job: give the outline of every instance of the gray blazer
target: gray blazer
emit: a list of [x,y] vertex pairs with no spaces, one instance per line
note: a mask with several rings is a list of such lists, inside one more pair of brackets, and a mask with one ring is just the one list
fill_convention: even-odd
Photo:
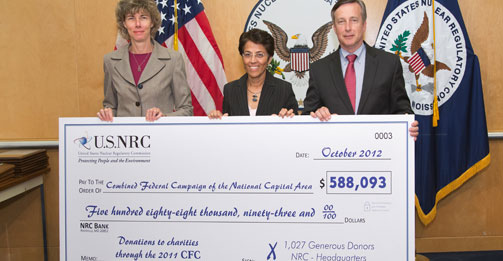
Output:
[[151,55],[140,78],[138,85],[135,84],[129,61],[128,46],[122,47],[115,51],[104,56],[104,95],[103,106],[112,109],[114,116],[123,117],[128,117],[145,116],[147,110],[154,107],[158,107],[165,116],[191,116],[193,113],[193,108],[191,104],[191,93],[187,81],[183,58],[179,53],[164,47],[154,41],[154,47]]

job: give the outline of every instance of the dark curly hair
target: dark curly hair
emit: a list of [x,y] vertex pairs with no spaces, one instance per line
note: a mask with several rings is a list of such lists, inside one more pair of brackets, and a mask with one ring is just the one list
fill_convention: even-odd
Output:
[[244,47],[247,42],[250,41],[256,44],[260,44],[263,45],[267,52],[270,58],[274,55],[274,38],[267,32],[263,30],[254,28],[249,31],[242,33],[239,39],[239,45],[238,49],[241,56],[242,55],[244,51]]

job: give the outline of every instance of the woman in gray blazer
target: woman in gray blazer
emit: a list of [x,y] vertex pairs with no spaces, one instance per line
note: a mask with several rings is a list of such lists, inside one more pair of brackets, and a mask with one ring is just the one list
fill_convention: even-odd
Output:
[[116,14],[117,25],[121,36],[128,40],[129,44],[115,51],[104,56],[104,93],[103,108],[98,113],[98,117],[104,121],[112,121],[114,117],[130,117],[145,116],[147,121],[154,121],[163,116],[188,116],[192,115],[191,95],[186,78],[184,63],[182,56],[176,52],[163,47],[152,39],[161,24],[161,18],[155,2],[151,0],[122,0],[117,5]]
[[292,117],[297,113],[298,105],[290,83],[274,77],[266,70],[274,54],[274,40],[272,36],[265,31],[258,29],[253,29],[242,34],[239,41],[239,51],[242,57],[244,66],[246,73],[240,79],[230,82],[224,86],[223,112],[216,110],[212,111],[208,116],[213,119],[228,115],[234,116],[277,115],[281,117]]

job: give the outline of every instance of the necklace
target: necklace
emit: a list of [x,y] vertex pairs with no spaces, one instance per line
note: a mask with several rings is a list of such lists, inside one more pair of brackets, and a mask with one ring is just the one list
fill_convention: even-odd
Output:
[[136,56],[133,52],[132,54],[134,60],[135,60],[137,67],[137,71],[140,72],[142,71],[141,67],[145,62],[146,61],[147,61],[151,54],[152,53],[150,53],[144,57],[143,61],[140,63],[139,64],[136,58]]
[[261,91],[257,92],[253,92],[249,90],[251,89],[247,89],[250,94],[251,92],[252,96],[252,100],[253,102],[257,102],[258,100],[258,96],[260,95]]

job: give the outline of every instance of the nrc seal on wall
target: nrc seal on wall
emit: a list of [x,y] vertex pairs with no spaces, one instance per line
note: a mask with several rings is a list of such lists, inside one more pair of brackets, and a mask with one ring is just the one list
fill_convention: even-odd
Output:
[[[466,43],[460,24],[449,10],[436,1],[434,13],[431,0],[418,0],[416,1],[407,1],[393,10],[383,23],[374,47],[399,55],[402,64],[407,91],[415,114],[422,115],[432,115],[433,111],[434,71],[436,70],[437,86],[436,92],[439,107],[451,98],[462,81],[466,66]],[[434,49],[433,14],[435,14],[435,33],[436,59],[434,57]],[[436,69],[434,65],[434,61],[436,61]]]
[[273,72],[276,77],[282,78],[292,83],[293,89],[300,106],[303,106],[303,102],[308,87],[309,71],[310,64],[335,51],[339,44],[335,33],[333,32],[330,11],[336,0],[259,0],[251,12],[245,25],[244,31],[248,31],[252,29],[257,28],[270,32],[275,40],[275,54],[269,67],[269,71]]

